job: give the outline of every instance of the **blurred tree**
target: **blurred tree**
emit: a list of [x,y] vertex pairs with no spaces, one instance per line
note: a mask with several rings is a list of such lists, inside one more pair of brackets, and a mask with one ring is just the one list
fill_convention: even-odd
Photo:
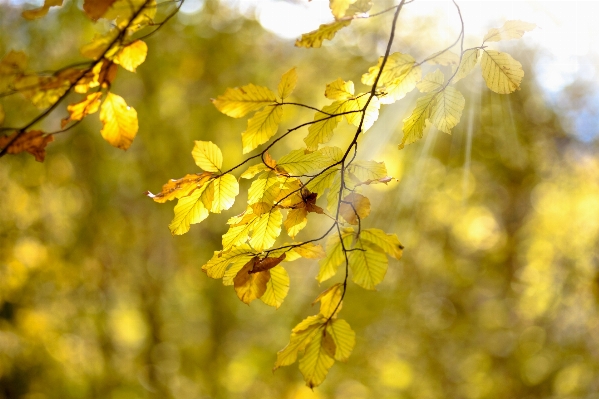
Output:
[[[251,21],[242,20],[225,6],[208,2],[192,25],[183,17],[147,40],[164,53],[147,59],[138,76],[114,80],[115,63],[133,71],[147,50],[133,34],[151,19],[151,3],[140,4],[134,13],[122,7],[115,42],[99,40],[93,62],[44,75],[13,73],[41,90],[27,98],[46,106],[84,84],[99,92],[70,107],[66,124],[99,109],[104,139],[118,148],[129,147],[137,129],[137,118],[112,91],[128,94],[128,101],[138,105],[139,121],[157,131],[182,133],[139,137],[126,157],[115,157],[91,135],[72,135],[56,143],[57,154],[44,166],[19,157],[6,161],[2,181],[7,209],[2,221],[2,253],[0,386],[5,397],[303,397],[292,373],[268,374],[273,344],[282,346],[290,323],[305,314],[301,305],[317,295],[305,276],[326,274],[309,270],[310,263],[288,269],[297,289],[285,313],[275,316],[260,307],[258,318],[198,275],[197,258],[205,259],[219,245],[225,218],[213,214],[215,222],[176,241],[164,234],[166,221],[155,209],[139,203],[138,194],[172,173],[183,175],[191,165],[178,154],[187,153],[193,137],[225,143],[226,164],[241,166],[240,147],[219,132],[243,130],[238,123],[214,118],[203,100],[224,91],[213,103],[226,114],[239,112],[235,102],[253,90],[266,97],[258,105],[275,113],[287,103],[281,122],[293,126],[305,106],[284,102],[295,79],[294,69],[285,73],[277,94],[257,86],[225,90],[241,81],[272,82],[272,61],[261,56],[275,41]],[[340,125],[330,147],[319,148],[327,139],[304,140],[313,153],[295,151],[300,141],[277,142],[280,148],[253,156],[264,161],[253,168],[264,173],[254,181],[273,179],[293,202],[266,186],[258,195],[272,200],[251,202],[244,215],[323,210],[313,200],[322,193],[309,182],[333,169],[340,180],[329,202],[330,228],[311,223],[300,234],[296,224],[284,224],[289,234],[318,238],[335,228],[341,238],[341,262],[353,268],[353,281],[370,289],[382,279],[361,280],[359,255],[385,248],[385,242],[361,245],[370,230],[362,227],[364,217],[400,234],[410,250],[400,269],[391,268],[382,292],[345,305],[346,318],[358,331],[359,344],[351,362],[330,373],[333,381],[317,394],[331,397],[497,397],[580,396],[593,391],[596,372],[590,332],[598,323],[593,297],[594,249],[597,242],[596,186],[577,182],[597,181],[597,164],[560,131],[558,119],[525,89],[512,100],[487,95],[478,101],[479,84],[455,85],[472,100],[461,145],[438,136],[431,126],[421,154],[409,147],[402,161],[381,171],[372,163],[365,179],[354,169],[391,139],[391,129],[379,136],[376,123],[363,139],[362,134],[376,118],[370,103],[397,100],[415,87],[421,64],[405,54],[391,53],[392,32],[387,53],[362,79],[372,90],[355,96],[352,83],[338,80],[328,85],[326,96],[340,105],[316,107],[315,121],[346,118],[355,128]],[[495,91],[515,91],[514,80],[495,79],[490,61],[514,61],[482,46],[464,51],[462,29],[460,55],[445,52],[421,57],[449,72],[447,82],[439,69],[424,77],[418,88],[423,92],[421,125],[413,124],[414,112],[405,119],[403,145],[423,134],[427,117],[438,130],[448,130],[459,122],[464,97],[448,83],[461,79],[482,55],[485,84]],[[254,230],[249,247],[237,246],[241,258],[227,274],[243,301],[259,298],[277,308],[284,297],[276,295],[275,274],[286,275],[278,261],[319,255],[312,239],[275,245]],[[353,345],[335,338],[335,329],[346,324],[334,317],[341,307],[349,273],[347,267],[321,299],[321,315],[306,319],[314,324],[294,330],[297,337],[312,333],[308,354],[317,349],[317,361],[329,367],[331,358],[344,358]],[[313,75],[299,84],[296,96],[314,101],[314,88],[331,80],[310,64],[365,71],[369,62],[330,47],[324,55],[272,51],[272,60],[285,59],[281,73],[294,64]],[[220,150],[212,142],[199,141],[194,150],[195,163],[207,172],[195,177],[192,196],[238,184],[222,172]],[[27,113],[18,99],[6,106],[11,124],[29,120],[4,139],[3,152],[15,147],[38,117]],[[388,182],[387,173],[404,182],[382,196],[392,207],[356,193],[377,179]],[[23,30],[23,44],[36,37],[39,55],[50,49],[48,34],[63,22],[55,19],[45,34],[32,27]],[[193,202],[198,215],[234,205],[226,194],[216,207],[212,199]],[[42,158],[47,136],[35,133],[20,148]],[[305,362],[299,366],[311,386],[319,384],[325,375],[308,370]],[[445,161],[451,152],[465,150],[468,168]],[[502,30],[491,30],[485,39],[512,38],[508,23]],[[246,139],[260,110],[244,133],[244,153],[263,143]],[[350,23],[344,13],[335,8],[335,28]],[[172,233],[182,233],[198,218],[171,227]],[[297,43],[315,45],[319,32],[306,35]],[[397,238],[382,233],[391,243],[389,253],[400,250]],[[76,22],[74,6],[59,18]],[[337,268],[329,263],[332,238],[321,266]],[[239,39],[238,28],[252,35],[252,42]],[[440,106],[449,100],[461,105],[459,110]],[[552,243],[557,231],[564,231],[559,246]],[[397,18],[404,2],[388,10]],[[360,145],[361,154],[354,163],[352,150]],[[164,189],[161,196],[186,197]],[[277,132],[256,129],[268,139]],[[583,232],[584,238],[573,240],[571,231]],[[15,91],[28,93],[32,86],[14,87]],[[571,196],[568,186],[585,188]],[[354,225],[354,234],[339,227]],[[523,120],[523,108],[533,119]],[[235,68],[242,60],[249,69]],[[7,12],[6,22],[17,24]]]

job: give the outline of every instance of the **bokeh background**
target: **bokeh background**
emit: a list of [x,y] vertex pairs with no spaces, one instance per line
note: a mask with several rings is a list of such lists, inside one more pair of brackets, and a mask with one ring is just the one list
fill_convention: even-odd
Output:
[[[113,89],[138,111],[141,130],[127,153],[111,147],[99,135],[100,124],[94,115],[50,145],[43,165],[27,153],[0,159],[0,398],[44,399],[223,398],[432,398],[599,398],[599,144],[598,56],[590,35],[593,2],[463,2],[468,46],[478,45],[487,30],[511,18],[524,18],[541,26],[521,40],[496,45],[522,62],[526,72],[521,91],[503,97],[487,90],[478,71],[457,84],[467,100],[461,123],[448,135],[429,129],[424,140],[397,152],[402,123],[418,93],[382,110],[380,120],[361,141],[362,158],[383,160],[398,182],[366,190],[375,208],[365,225],[396,233],[406,248],[402,261],[391,261],[387,278],[374,293],[351,284],[342,313],[357,333],[357,345],[348,363],[336,363],[324,384],[313,391],[305,387],[296,365],[271,372],[276,352],[288,342],[291,327],[315,310],[309,304],[328,284],[318,287],[316,262],[286,263],[291,279],[291,293],[278,311],[257,301],[249,307],[238,300],[233,289],[205,276],[199,269],[219,246],[226,219],[244,209],[244,195],[230,212],[213,216],[180,238],[169,235],[173,204],[159,205],[144,196],[146,190],[157,191],[166,180],[198,171],[190,154],[194,140],[212,140],[223,149],[227,166],[242,161],[240,135],[246,124],[218,113],[209,101],[227,88],[252,83],[276,88],[280,74],[297,65],[300,80],[294,99],[322,107],[324,86],[339,77],[357,82],[384,50],[392,15],[356,22],[320,50],[297,49],[291,38],[327,19],[327,1],[188,1],[181,13],[149,40],[149,57],[136,74],[120,70]],[[4,1],[0,3],[0,55],[14,49],[28,52],[32,70],[50,70],[82,60],[77,50],[107,25],[93,25],[82,15],[80,2],[69,2],[40,21],[26,22],[18,14],[31,4]],[[402,11],[394,49],[421,59],[454,41],[458,20],[451,3],[416,1]],[[0,98],[7,113],[7,125],[20,125],[37,113],[23,98]],[[282,125],[290,127],[313,118],[312,111],[290,108]],[[41,125],[53,131],[67,112],[62,106]],[[322,219],[310,215],[311,227],[297,237],[304,240],[319,230]],[[280,152],[299,146],[307,130],[294,134]],[[380,0],[375,10],[389,4]]]

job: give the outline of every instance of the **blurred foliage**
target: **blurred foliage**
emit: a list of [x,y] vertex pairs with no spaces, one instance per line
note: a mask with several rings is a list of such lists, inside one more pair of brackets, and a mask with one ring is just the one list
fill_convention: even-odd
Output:
[[[290,328],[313,311],[307,306],[321,290],[314,284],[317,262],[294,263],[289,269],[293,288],[279,311],[257,302],[249,308],[238,300],[230,288],[206,277],[199,267],[219,248],[227,217],[243,209],[241,205],[180,237],[172,237],[167,227],[173,212],[143,197],[144,190],[158,188],[170,176],[182,176],[194,167],[190,154],[194,140],[212,140],[220,145],[228,162],[240,162],[243,121],[222,117],[208,101],[226,89],[251,81],[273,87],[282,73],[296,65],[302,83],[295,94],[307,103],[320,104],[323,86],[339,77],[356,80],[383,51],[387,24],[358,20],[321,49],[309,51],[264,31],[254,19],[241,17],[229,4],[207,1],[197,13],[180,15],[148,40],[149,56],[136,74],[123,71],[114,88],[138,110],[140,130],[128,153],[112,148],[100,138],[98,121],[86,121],[51,144],[43,165],[26,154],[1,159],[0,266],[0,398],[344,398],[596,398],[599,387],[598,245],[599,241],[599,166],[597,141],[578,142],[575,132],[563,130],[562,109],[549,109],[533,79],[525,79],[521,90],[507,97],[488,93],[481,81],[457,84],[467,98],[464,115],[451,136],[429,129],[423,141],[397,152],[403,119],[414,96],[387,108],[359,146],[383,160],[400,183],[376,189],[368,225],[397,233],[406,248],[401,262],[394,261],[378,292],[350,289],[342,311],[358,337],[351,360],[332,369],[327,381],[314,392],[305,387],[295,367],[271,372],[276,350],[286,345]],[[78,49],[95,33],[74,2],[50,11],[43,21],[24,23],[17,7],[0,3],[0,54],[16,48],[35,55],[33,68],[43,71],[78,61]],[[411,20],[409,11],[399,19],[411,24],[401,31],[395,47],[418,58],[441,46],[437,18]],[[23,103],[1,100],[13,126],[32,118],[36,111]],[[526,74],[533,74],[534,48],[513,55],[523,61]],[[312,112],[295,109],[287,118],[311,118]],[[64,115],[57,111],[45,122],[57,125]]]

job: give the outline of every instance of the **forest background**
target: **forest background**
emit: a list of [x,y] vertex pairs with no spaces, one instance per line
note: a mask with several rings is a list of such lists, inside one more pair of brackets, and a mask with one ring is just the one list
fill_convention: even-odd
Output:
[[[209,1],[190,3],[171,21],[148,40],[148,58],[135,74],[122,71],[113,88],[137,109],[141,128],[131,148],[125,153],[103,142],[98,120],[87,120],[49,145],[46,163],[37,163],[28,153],[0,159],[0,398],[305,398],[492,398],[515,397],[595,398],[599,388],[598,287],[599,199],[597,53],[587,34],[571,37],[561,24],[559,12],[532,7],[539,28],[526,39],[500,45],[522,62],[526,73],[521,90],[504,97],[487,91],[481,78],[457,84],[467,101],[462,121],[449,136],[430,128],[423,141],[397,151],[402,121],[415,100],[414,94],[385,111],[361,144],[366,156],[377,156],[400,181],[372,189],[373,210],[368,224],[398,235],[405,248],[403,260],[391,262],[387,277],[376,292],[349,291],[343,314],[357,333],[357,345],[349,361],[333,367],[326,382],[313,392],[306,388],[295,366],[271,372],[276,350],[288,343],[290,327],[314,311],[307,306],[322,289],[315,284],[316,262],[297,262],[288,267],[293,286],[283,306],[276,311],[257,302],[248,307],[219,282],[207,278],[200,268],[219,246],[227,217],[242,210],[237,208],[174,238],[167,229],[173,211],[142,196],[146,190],[156,190],[170,177],[184,175],[195,167],[190,154],[194,140],[212,140],[222,148],[228,162],[242,161],[240,134],[246,122],[223,117],[209,101],[226,89],[251,82],[273,87],[282,73],[296,65],[300,77],[296,95],[306,103],[321,104],[324,85],[338,78],[357,81],[384,50],[392,15],[358,21],[322,49],[296,49],[281,25],[282,15],[301,12],[305,3]],[[19,13],[29,5],[0,2],[0,55],[12,49],[27,51],[33,70],[51,70],[82,60],[77,50],[92,38],[95,30],[74,2],[52,11],[42,21],[24,22]],[[452,42],[456,34],[455,13],[447,3],[415,2],[403,10],[394,49],[422,58]],[[463,3],[467,38],[479,41],[489,27],[498,27],[531,5],[502,1],[504,14],[491,12],[488,6]],[[0,98],[7,112],[20,108],[19,118],[30,120],[36,109]],[[581,2],[563,8],[579,17],[592,14]],[[57,125],[67,112],[58,108],[45,123]],[[312,113],[296,109],[285,118],[309,118]],[[303,31],[307,32],[321,23],[318,14]]]

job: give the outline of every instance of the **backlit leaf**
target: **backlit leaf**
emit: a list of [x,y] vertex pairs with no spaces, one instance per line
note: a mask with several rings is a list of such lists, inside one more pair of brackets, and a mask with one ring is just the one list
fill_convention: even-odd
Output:
[[470,49],[465,51],[462,57],[462,60],[460,64],[457,72],[452,82],[456,82],[467,76],[477,64],[479,60],[480,56],[480,49],[476,48],[474,49]]
[[359,225],[359,220],[362,220],[367,217],[370,213],[370,200],[366,197],[360,194],[354,192],[345,197],[342,202],[339,209],[339,214],[350,224],[355,225]]
[[286,229],[289,236],[293,238],[306,226],[307,222],[307,216],[308,212],[304,207],[299,209],[293,209],[288,212],[287,217],[284,223]]
[[96,21],[103,16],[116,0],[84,0],[83,5],[83,9],[86,14],[92,21]]
[[358,239],[354,248],[349,254],[349,263],[352,274],[352,281],[364,288],[370,290],[375,290],[375,287],[384,279],[388,266],[388,260],[385,254],[377,251],[365,243],[360,239]]
[[199,223],[208,217],[209,212],[204,205],[201,198],[206,186],[197,189],[188,196],[183,197],[179,199],[177,204],[174,209],[175,216],[169,226],[170,231],[174,235],[181,235],[188,232],[191,224],[195,224]]
[[[320,283],[332,277],[336,274],[338,267],[345,262],[345,255],[343,251],[343,247],[338,235],[339,234],[334,234],[327,239],[326,248],[326,257],[319,262],[320,269],[316,278]],[[354,234],[353,229],[350,228],[343,232],[342,231],[343,243],[346,249],[350,249]]]
[[161,191],[157,195],[147,191],[146,195],[151,198],[156,202],[160,203],[164,203],[170,200],[177,199],[190,194],[195,189],[205,184],[212,177],[212,173],[206,172],[200,174],[189,174],[182,178],[178,179],[172,179],[163,186]]
[[262,251],[271,247],[281,232],[282,214],[279,209],[275,209],[270,212],[261,215],[255,225],[250,241],[250,245],[257,251]]
[[342,305],[341,300],[343,292],[343,283],[337,283],[321,293],[313,302],[312,305],[317,304],[315,303],[320,302],[320,309],[319,313],[326,318],[335,318],[341,309]]
[[256,113],[253,117],[248,120],[248,127],[242,134],[243,153],[245,154],[252,151],[260,145],[267,142],[278,130],[278,126],[282,118],[283,110],[281,106],[271,105]]
[[248,245],[242,245],[231,249],[233,250],[227,251],[215,252],[213,257],[204,265],[203,264],[202,269],[210,278],[218,279],[223,277],[228,266],[234,262],[242,262],[243,266],[248,261],[255,256],[255,255]]
[[270,271],[266,271],[252,274],[250,272],[253,266],[255,258],[253,258],[243,266],[234,279],[234,287],[237,294],[241,301],[249,305],[252,301],[261,297],[266,291],[267,287],[267,283],[270,279]]
[[350,25],[351,20],[343,20],[341,21],[337,21],[327,24],[323,24],[316,30],[302,35],[300,39],[296,40],[295,45],[296,47],[317,48],[321,47],[323,40],[331,40],[339,30]]
[[285,73],[282,77],[280,82],[278,86],[278,92],[279,96],[283,100],[291,95],[296,86],[298,78],[296,69],[295,67]]
[[491,29],[485,36],[482,43],[489,42],[497,42],[503,40],[519,39],[527,32],[532,30],[536,28],[535,24],[525,22],[517,20],[513,20],[509,21],[506,21],[502,27],[498,29],[496,28]]
[[300,255],[302,257],[309,259],[323,259],[326,255],[324,250],[320,244],[306,243],[300,246],[294,247],[293,251]]
[[446,66],[456,66],[459,62],[459,55],[451,51],[447,50],[448,51],[442,51],[435,54],[427,61],[431,64],[441,65]]
[[35,9],[29,10],[22,12],[22,15],[25,19],[32,20],[40,18],[46,15],[51,7],[58,6],[62,6],[63,0],[45,0],[43,6],[39,8]]
[[398,238],[396,234],[387,234],[383,231],[379,229],[374,228],[370,228],[361,230],[360,235],[360,239],[366,242],[374,245],[380,248],[388,254],[399,260],[402,256],[403,245],[400,243]]
[[103,138],[113,146],[119,148],[126,150],[129,148],[138,130],[138,124],[137,113],[134,108],[128,106],[123,98],[119,96],[109,92],[101,107],[100,114],[100,119],[103,124],[101,132]]
[[447,133],[451,133],[451,129],[459,123],[465,104],[465,100],[462,94],[452,86],[448,86],[438,95],[431,109],[430,120],[440,131]]
[[353,97],[354,93],[354,85],[352,81],[345,82],[340,77],[336,80],[326,85],[325,93],[325,97],[334,100],[346,100]]
[[336,319],[327,324],[326,330],[328,334],[334,341],[336,349],[334,359],[340,361],[347,361],[355,345],[355,333],[347,322],[341,319]]
[[361,131],[364,132],[371,128],[376,120],[378,119],[380,106],[378,98],[375,96],[371,97],[364,92],[364,95],[358,96],[354,99],[347,101],[345,111],[357,111],[362,109],[365,107],[369,97],[370,101],[362,117],[362,112],[357,112],[346,114],[347,121],[355,126],[359,126],[362,121]]
[[45,147],[54,140],[54,135],[44,135],[44,131],[32,130],[22,134],[16,139],[13,138],[19,133],[15,131],[13,134],[6,136],[0,136],[0,149],[6,149],[6,153],[11,154],[17,154],[23,152],[27,152],[33,155],[38,162],[43,162],[46,154]]
[[321,173],[306,184],[307,189],[312,192],[317,193],[318,197],[324,194],[325,191],[330,188],[333,181],[338,174],[340,168],[336,167],[333,167]]
[[317,112],[314,117],[314,121],[318,121],[309,126],[309,134],[304,140],[309,151],[313,151],[317,150],[319,144],[323,144],[328,142],[331,140],[334,130],[343,117],[341,115],[337,116],[330,116],[345,112],[345,101],[336,101],[333,103],[323,107],[322,112]]
[[252,215],[250,216],[254,216],[244,224],[236,225],[231,226],[227,232],[222,236],[222,240],[223,250],[227,250],[235,246],[246,243],[249,237],[250,232],[259,220],[259,217]]
[[264,171],[270,169],[264,163],[260,163],[250,167],[240,176],[241,178],[250,179],[254,177],[256,175]]
[[428,93],[418,99],[415,107],[410,116],[403,120],[403,131],[404,135],[401,143],[398,149],[402,149],[405,145],[410,144],[422,138],[427,119],[429,118],[431,109],[434,101],[436,93]]
[[509,54],[483,48],[483,52],[481,64],[483,77],[489,89],[499,94],[507,94],[519,89],[521,81],[524,75],[524,72],[521,64],[510,56]]
[[261,202],[272,205],[275,199],[279,194],[281,190],[281,184],[279,176],[273,171],[268,170],[268,171],[262,173],[257,179],[252,182],[248,192],[248,204],[253,204]]
[[137,40],[123,48],[114,58],[114,63],[121,65],[125,69],[132,72],[135,72],[137,67],[142,64],[145,60],[147,55],[148,48],[146,43],[140,40]]
[[322,329],[315,335],[307,346],[304,355],[299,362],[299,368],[304,377],[307,386],[312,388],[321,384],[324,380],[329,370],[334,363],[334,359],[328,354],[323,344],[323,339],[326,331]]
[[287,271],[280,265],[270,269],[270,278],[267,283],[265,292],[260,298],[266,305],[272,306],[278,309],[287,295],[290,281]]
[[351,4],[352,4],[357,1],[355,0],[330,0],[330,4],[329,5],[333,15],[336,19],[340,19],[345,16],[346,12]]
[[206,207],[210,206],[210,212],[219,213],[223,210],[229,209],[235,203],[235,198],[239,193],[239,185],[236,178],[230,174],[225,174],[211,181],[208,185],[207,190],[213,190],[213,197],[209,203],[205,203]]
[[387,170],[384,162],[358,160],[353,162],[348,166],[347,171],[351,178],[354,182],[361,183],[369,181],[376,181],[383,178],[387,177]]
[[381,89],[382,92],[379,100],[381,104],[391,104],[405,97],[406,94],[410,92],[415,88],[417,83],[421,80],[422,74],[420,66],[413,66],[397,78],[388,83],[385,87]]
[[223,161],[222,152],[218,146],[210,141],[196,141],[192,151],[192,155],[197,166],[206,171],[211,172],[219,172]]
[[92,93],[86,96],[86,98],[81,101],[77,103],[71,104],[67,106],[67,110],[71,115],[67,118],[66,118],[61,121],[61,125],[63,128],[71,121],[79,121],[89,114],[97,112],[100,106],[102,93],[97,91],[96,93]]
[[286,366],[292,364],[297,360],[298,352],[303,351],[312,340],[317,333],[322,332],[322,328],[327,319],[321,315],[314,316],[310,316],[298,324],[292,331],[289,344],[277,353],[277,359],[273,371],[282,366]]
[[435,91],[441,89],[443,85],[445,79],[443,74],[438,68],[437,70],[426,75],[422,80],[422,81],[417,84],[418,90],[424,93]]
[[[396,52],[389,56],[383,70],[378,83],[378,86],[386,86],[396,79],[401,77],[412,68],[416,61],[411,55]],[[374,84],[376,78],[379,73],[384,57],[379,57],[377,66],[370,67],[367,73],[363,75],[361,80],[363,84],[371,86]]]
[[247,113],[258,110],[266,106],[276,102],[276,95],[268,88],[251,84],[237,88],[228,88],[223,95],[218,96],[216,99],[212,99],[213,103],[218,110],[226,115],[236,118],[244,117]]
[[288,154],[280,158],[278,162],[278,167],[283,168],[288,173],[293,176],[305,175],[319,168],[323,161],[323,155],[319,152],[310,152],[306,153],[304,149],[292,150],[289,154]]

